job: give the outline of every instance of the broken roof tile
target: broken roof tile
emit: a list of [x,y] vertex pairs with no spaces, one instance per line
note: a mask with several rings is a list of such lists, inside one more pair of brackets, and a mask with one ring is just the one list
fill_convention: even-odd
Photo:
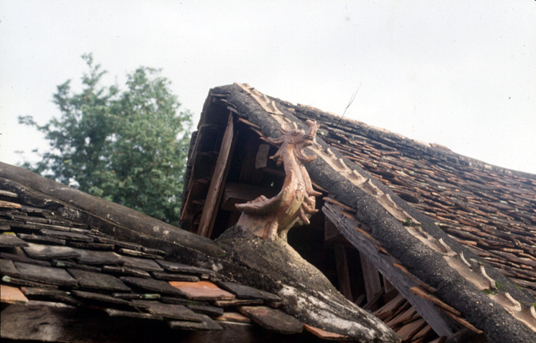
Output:
[[161,295],[156,293],[146,293],[142,294],[136,293],[113,293],[112,295],[113,297],[128,300],[156,300],[161,299]]
[[158,320],[163,320],[163,317],[156,315],[148,313],[143,313],[131,311],[127,311],[107,308],[105,308],[104,311],[106,313],[111,317],[120,317],[135,318],[139,319]]
[[151,259],[163,259],[163,257],[159,255],[155,254],[148,253],[141,251],[123,248],[119,248],[118,251],[119,252],[125,255],[137,257],[139,257]]
[[91,237],[79,233],[60,231],[45,229],[41,229],[40,232],[42,235],[51,237],[59,239],[70,240],[79,242],[83,242],[90,243],[94,241]]
[[146,247],[142,246],[142,250],[143,252],[151,254],[164,256],[168,254],[165,251],[158,249]]
[[84,270],[97,273],[99,273],[103,270],[99,267],[79,264],[68,260],[52,260],[51,262],[52,266],[62,268],[72,268]]
[[196,267],[191,266],[179,263],[162,260],[155,261],[167,271],[170,272],[184,273],[191,274],[206,274],[211,275],[215,273],[212,270],[204,268]]
[[113,253],[115,256],[124,262],[124,266],[132,268],[139,269],[151,272],[155,271],[160,272],[164,270],[154,261],[149,259],[133,257],[128,256],[120,255],[116,253]]
[[11,260],[0,259],[0,271],[1,275],[5,275],[17,278],[20,277],[20,274]]
[[319,328],[313,327],[306,324],[304,324],[304,328],[316,336],[324,340],[330,340],[343,341],[354,340],[353,338],[343,335],[331,332],[326,331]]
[[46,261],[32,259],[27,257],[21,250],[19,254],[13,254],[2,252],[0,252],[0,257],[8,260],[33,264],[44,266],[51,266],[50,262]]
[[0,234],[0,248],[4,248],[23,247],[27,247],[29,244],[23,240],[19,238],[13,234],[7,233],[3,233],[5,234]]
[[110,304],[130,306],[131,302],[100,293],[84,291],[76,290],[72,290],[72,294],[79,298],[80,298],[86,301],[94,301],[100,303],[105,303]]
[[77,259],[80,264],[97,265],[118,265],[120,266],[124,264],[124,261],[121,259],[114,253],[110,251],[97,251],[80,249],[72,248],[80,255]]
[[69,247],[61,246],[52,246],[30,243],[29,242],[29,246],[21,248],[27,253],[29,257],[36,259],[62,259],[75,258],[80,257],[80,253]]
[[26,241],[43,244],[48,244],[65,245],[66,241],[65,240],[56,238],[33,234],[25,234],[19,233],[18,237]]
[[192,305],[199,306],[209,306],[209,303],[204,301],[198,301],[185,298],[163,296],[160,300],[161,302],[173,304],[178,304],[188,306]]
[[103,266],[102,271],[106,273],[118,275],[128,276],[132,276],[144,278],[150,278],[151,276],[149,273],[143,270],[121,266]]
[[168,321],[168,325],[173,329],[192,330],[213,331],[217,331],[222,330],[222,327],[217,323],[207,316],[202,314],[197,315],[202,319],[201,323],[196,322],[180,321]]
[[103,243],[90,243],[80,242],[70,241],[68,244],[73,247],[81,249],[100,250],[111,251],[112,249],[113,251],[115,246],[113,244]]
[[275,331],[284,334],[291,334],[300,333],[303,328],[303,324],[293,317],[283,312],[283,311],[263,306],[256,307],[250,306],[243,306],[238,308],[242,314],[246,315],[258,324],[267,329]]
[[9,286],[5,285],[0,285],[0,300],[2,303],[17,304],[23,304],[28,302],[28,300],[24,294],[23,294],[19,288]]
[[208,281],[190,282],[170,281],[169,284],[174,287],[180,290],[188,299],[199,300],[230,300],[235,298],[235,295],[221,289],[214,284]]
[[74,306],[80,306],[81,302],[71,296],[69,292],[51,288],[33,287],[21,287],[21,291],[22,291],[24,295],[33,300],[44,300],[55,301],[65,303]]
[[235,306],[254,305],[263,304],[264,300],[260,299],[234,299],[230,300],[215,300],[214,303],[217,307],[218,306],[222,307]]
[[101,273],[97,273],[76,269],[69,268],[68,271],[71,275],[75,277],[79,284],[81,288],[101,290],[108,291],[112,291],[119,292],[117,291],[128,292],[132,290],[128,287],[121,281],[117,278],[111,275]]
[[155,292],[162,294],[168,294],[180,296],[185,296],[184,292],[172,286],[168,283],[164,281],[151,279],[132,277],[120,277],[120,280],[132,286],[133,286],[150,291]]
[[21,205],[17,203],[10,202],[8,201],[0,200],[0,208],[13,209],[20,209],[21,207]]
[[191,309],[193,312],[208,315],[212,317],[217,317],[222,316],[224,312],[222,308],[220,307],[211,306],[199,305],[187,305],[187,307]]
[[225,312],[220,316],[214,319],[217,321],[225,321],[243,323],[251,323],[251,319],[248,317],[241,314],[237,312]]
[[46,267],[30,264],[19,262],[14,262],[15,267],[16,267],[20,274],[20,278],[26,280],[39,282],[47,284],[62,286],[76,287],[78,284],[76,280],[72,277],[63,269],[50,267]]
[[152,276],[157,279],[169,281],[180,281],[195,282],[200,281],[199,277],[191,275],[174,274],[170,273],[160,272],[151,272]]
[[118,247],[130,249],[135,250],[140,250],[143,248],[138,244],[136,244],[122,241],[114,239],[110,237],[106,237],[98,235],[92,234],[87,234],[91,237],[97,242],[102,243],[113,244]]
[[242,299],[247,299],[256,298],[265,300],[270,301],[281,301],[281,298],[275,294],[264,291],[262,291],[252,287],[240,284],[229,282],[218,282],[217,285],[226,290],[236,295],[237,298]]
[[58,286],[54,285],[47,284],[31,281],[4,275],[1,280],[5,283],[15,286],[35,287],[48,288],[58,288]]
[[133,306],[135,307],[142,308],[148,312],[152,314],[158,315],[164,317],[164,318],[180,320],[198,322],[202,322],[200,316],[188,308],[182,305],[162,303],[158,301],[140,300],[132,300]]

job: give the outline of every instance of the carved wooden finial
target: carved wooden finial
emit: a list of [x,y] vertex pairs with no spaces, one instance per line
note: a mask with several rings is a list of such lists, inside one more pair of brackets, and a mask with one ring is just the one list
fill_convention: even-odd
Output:
[[317,157],[305,155],[302,149],[313,144],[318,127],[315,121],[308,120],[304,123],[310,128],[307,133],[299,129],[281,129],[283,135],[277,139],[268,138],[271,143],[282,145],[272,159],[277,158],[277,165],[283,163],[286,175],[282,189],[278,195],[269,199],[262,195],[256,199],[243,204],[235,205],[242,213],[237,225],[249,230],[263,239],[273,239],[278,236],[286,241],[287,232],[293,227],[298,225],[309,224],[309,217],[319,211],[315,209],[315,197],[322,194],[313,190],[310,178],[303,164],[313,161]]

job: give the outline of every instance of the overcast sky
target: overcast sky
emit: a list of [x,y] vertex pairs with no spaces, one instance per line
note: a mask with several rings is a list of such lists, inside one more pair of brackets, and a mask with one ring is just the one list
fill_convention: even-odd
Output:
[[29,153],[33,149],[47,150],[47,143],[36,130],[17,124],[17,116],[32,115],[40,125],[60,114],[51,101],[57,85],[71,78],[76,86],[86,69],[81,54],[90,53],[110,74],[103,80],[110,84],[123,81],[126,74],[143,65],[163,69],[162,74],[172,81],[172,88],[184,108],[192,110],[196,124],[204,101],[210,88],[235,82],[246,82],[265,93],[291,102],[309,105],[341,115],[353,93],[360,89],[346,116],[421,141],[445,145],[455,152],[496,165],[536,174],[536,0],[479,1],[457,0],[437,1],[335,1],[264,1],[242,0],[219,1],[91,0],[0,0],[0,160],[12,164],[20,163],[23,159],[14,151],[23,150],[27,159],[35,161],[37,157]]

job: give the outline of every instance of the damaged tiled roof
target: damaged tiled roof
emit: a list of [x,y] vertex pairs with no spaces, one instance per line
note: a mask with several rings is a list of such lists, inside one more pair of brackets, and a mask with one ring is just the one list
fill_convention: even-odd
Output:
[[457,154],[442,146],[417,142],[396,134],[371,127],[361,122],[344,119],[340,121],[334,116],[297,105],[294,112],[300,119],[314,118],[322,124],[318,134],[337,151],[366,170],[414,207],[437,221],[437,225],[457,241],[467,247],[531,293],[536,296],[536,176],[492,166]]
[[130,318],[149,322],[164,321],[171,329],[211,331],[222,330],[222,323],[244,323],[280,333],[291,334],[301,332],[304,324],[280,310],[281,298],[274,294],[233,282],[224,282],[218,273],[208,269],[176,262],[164,251],[121,240],[105,234],[83,222],[65,218],[57,211],[23,205],[18,193],[2,190],[0,194],[0,243],[1,283],[2,319],[2,338],[20,339],[12,335],[13,321],[20,317],[11,316],[6,304],[43,305],[54,307],[100,310],[103,316]]
[[[335,116],[307,106],[295,105],[263,94],[246,83],[214,88],[209,94],[199,125],[200,134],[209,127],[216,126],[223,132],[223,120],[235,116],[236,121],[248,126],[264,144],[281,135],[280,130],[305,129],[307,120],[316,120],[320,125],[316,141],[309,147],[309,155],[316,154],[316,159],[306,166],[312,181],[327,195],[322,210],[325,216],[354,247],[373,261],[374,265],[422,315],[440,336],[454,337],[459,328],[449,332],[449,318],[490,342],[533,342],[536,325],[536,313],[534,303],[534,272],[536,176],[497,167],[453,153],[445,147],[417,142],[389,132]],[[396,318],[380,312],[375,313],[389,322],[399,335],[409,335],[408,341],[425,339],[414,336],[427,327],[406,309],[397,315],[407,317],[401,323],[413,325],[396,328]],[[197,209],[192,205],[188,214],[195,231]],[[198,192],[198,196],[188,204],[202,203],[203,192]],[[265,172],[276,174],[272,167],[266,167]],[[206,142],[198,139],[195,146]],[[262,156],[259,144],[257,157]],[[192,183],[199,182],[201,174]]]

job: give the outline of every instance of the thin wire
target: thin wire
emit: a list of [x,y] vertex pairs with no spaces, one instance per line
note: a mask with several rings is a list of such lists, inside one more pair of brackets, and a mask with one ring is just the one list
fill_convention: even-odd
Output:
[[361,87],[362,83],[361,82],[357,89],[353,94],[350,100],[343,113],[339,119],[339,120],[335,126],[336,129],[342,120],[348,109],[352,104],[355,99],[358,92]]

